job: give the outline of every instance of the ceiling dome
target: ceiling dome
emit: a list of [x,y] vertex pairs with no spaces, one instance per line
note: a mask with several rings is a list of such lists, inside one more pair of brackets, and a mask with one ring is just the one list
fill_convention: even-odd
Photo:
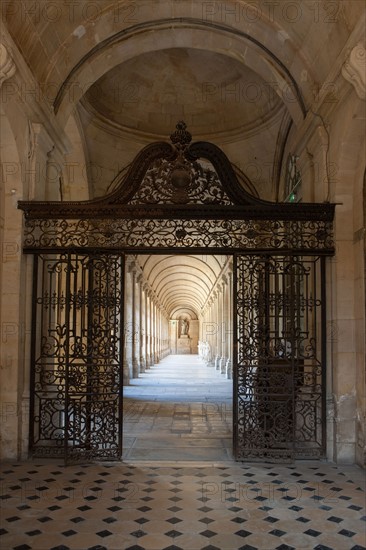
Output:
[[124,129],[164,137],[169,136],[177,121],[177,117],[185,120],[195,139],[203,136],[207,139],[211,135],[228,135],[240,132],[243,139],[243,132],[257,132],[281,111],[282,102],[266,82],[253,71],[235,59],[224,55],[196,49],[182,48],[175,48],[156,51],[140,55],[115,67],[98,80],[88,91],[83,100],[84,106],[96,116]]

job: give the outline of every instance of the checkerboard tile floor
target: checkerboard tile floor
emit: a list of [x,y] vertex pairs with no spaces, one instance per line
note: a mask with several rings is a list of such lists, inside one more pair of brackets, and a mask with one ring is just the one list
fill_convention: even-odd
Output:
[[1,511],[0,546],[2,550],[266,550],[312,549],[317,550],[365,550],[365,476],[363,471],[355,466],[339,466],[318,462],[299,462],[292,465],[278,465],[223,463],[158,464],[142,462],[64,466],[57,461],[34,460],[29,462],[3,464],[1,476]]

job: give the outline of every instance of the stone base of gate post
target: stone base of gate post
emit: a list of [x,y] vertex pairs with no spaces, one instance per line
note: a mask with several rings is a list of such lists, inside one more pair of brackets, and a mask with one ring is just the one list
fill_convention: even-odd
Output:
[[215,363],[215,369],[218,370],[220,369],[220,363],[221,357],[218,355],[216,355],[214,365]]

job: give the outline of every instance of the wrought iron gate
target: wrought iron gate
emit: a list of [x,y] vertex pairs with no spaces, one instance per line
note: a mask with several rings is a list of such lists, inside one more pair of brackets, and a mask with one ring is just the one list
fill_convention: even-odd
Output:
[[34,272],[33,305],[31,416],[30,421],[30,446],[33,456],[64,457],[66,461],[83,461],[93,459],[119,459],[122,454],[122,350],[124,258],[119,254],[95,254],[70,251],[62,254],[34,254]]
[[235,258],[234,314],[236,355],[234,359],[234,448],[237,459],[282,459],[323,456],[325,445],[324,429],[325,325],[325,257],[334,254],[333,230],[334,204],[276,203],[260,200],[249,192],[246,178],[239,181],[226,155],[216,145],[206,142],[193,142],[184,122],[178,122],[170,143],[160,142],[149,144],[136,156],[127,173],[123,171],[114,181],[116,188],[107,195],[93,200],[64,202],[20,201],[19,206],[25,213],[23,251],[35,257],[34,274],[31,410],[30,448],[34,456],[64,456],[66,460],[117,459],[122,455],[122,326],[124,261],[121,253],[193,253],[233,254]]
[[325,375],[326,369],[325,350],[325,258],[317,256],[276,255],[268,254],[235,255],[235,282],[234,333],[236,342],[235,359],[236,372],[234,394],[234,451],[237,459],[290,460],[297,458],[319,458],[325,454]]

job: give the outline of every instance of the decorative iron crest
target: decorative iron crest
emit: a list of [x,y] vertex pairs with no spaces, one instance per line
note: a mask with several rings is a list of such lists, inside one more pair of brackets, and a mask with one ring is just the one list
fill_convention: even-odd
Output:
[[318,249],[333,254],[332,225],[335,205],[327,203],[317,204],[270,203],[253,196],[239,183],[234,170],[224,152],[215,145],[207,142],[191,142],[192,136],[187,130],[184,122],[180,121],[171,137],[172,144],[165,142],[152,143],[143,149],[136,157],[127,173],[123,173],[116,189],[107,196],[88,201],[59,202],[21,201],[17,205],[25,212],[26,222],[24,244],[26,248],[75,247],[139,248],[154,247],[228,247],[233,249],[274,248]]
[[208,164],[204,165],[203,161],[199,161],[191,162],[186,160],[180,155],[173,163],[163,159],[157,159],[152,167],[148,169],[142,182],[139,190],[129,202],[130,205],[147,204],[210,204],[233,205],[233,201],[229,198],[222,185],[216,172]]

